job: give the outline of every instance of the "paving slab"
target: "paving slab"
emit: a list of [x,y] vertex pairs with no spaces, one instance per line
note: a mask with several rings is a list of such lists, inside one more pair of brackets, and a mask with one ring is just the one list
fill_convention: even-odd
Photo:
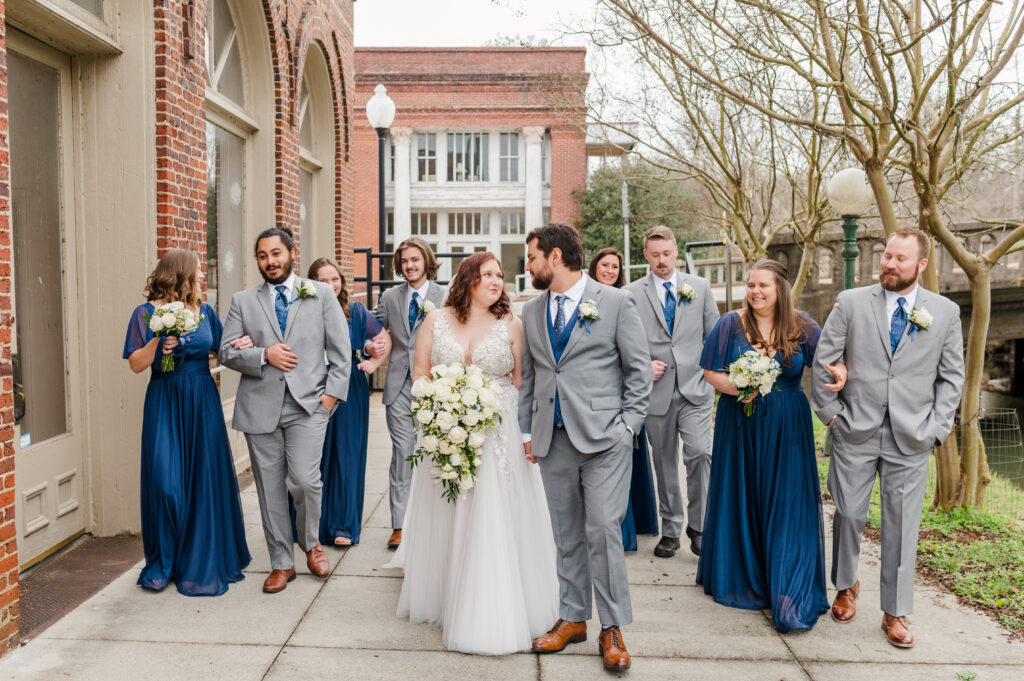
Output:
[[472,656],[455,653],[417,652],[386,650],[355,650],[298,648],[290,646],[284,649],[265,677],[266,681],[337,681],[341,679],[356,679],[360,681],[465,681],[469,679],[484,679],[488,681],[532,681],[539,678],[537,657],[530,653],[499,657]]
[[1024,677],[1024,667],[1012,665],[930,664],[909,664],[807,663],[805,666],[813,681],[957,681],[973,678],[977,681],[1021,681]]
[[220,681],[260,681],[281,649],[278,645],[268,646],[93,640],[47,640],[44,646],[17,649],[5,657],[0,676],[4,681],[37,681],[59,679],[71,681],[138,681],[145,678],[163,681],[194,681],[199,678]]
[[388,528],[381,528],[368,526],[363,528],[360,538],[360,545],[348,548],[345,556],[332,575],[337,577],[345,576],[386,577],[400,580],[403,575],[402,569],[381,567],[394,558],[395,552],[387,548],[386,543],[392,531]]
[[[691,658],[655,658],[641,657],[633,654],[631,669],[620,678],[632,681],[663,681],[679,679],[709,681],[811,681],[797,662],[769,661],[746,661]],[[540,656],[541,681],[565,681],[569,679],[602,678],[615,678],[604,671],[601,659],[595,650],[591,657],[557,654]],[[848,678],[842,681],[852,681]]]

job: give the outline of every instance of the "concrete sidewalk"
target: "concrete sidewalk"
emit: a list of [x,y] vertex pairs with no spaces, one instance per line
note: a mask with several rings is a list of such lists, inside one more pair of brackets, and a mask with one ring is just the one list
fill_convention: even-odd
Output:
[[[269,567],[254,488],[242,492],[249,548],[254,557],[244,579],[219,598],[186,598],[171,587],[160,593],[144,592],[135,585],[140,566],[136,566],[34,640],[0,660],[0,679],[131,681],[149,680],[281,681],[331,679],[542,679],[601,678],[605,675],[597,649],[597,622],[592,620],[589,640],[555,655],[539,656],[527,652],[496,659],[445,652],[439,628],[405,623],[394,615],[401,583],[400,571],[380,568],[391,556],[384,546],[391,527],[386,494],[390,446],[379,396],[371,407],[371,431],[362,544],[346,550],[328,547],[333,572],[326,581],[310,577],[297,550],[298,578],[280,595],[264,595],[260,587]],[[1024,677],[1024,643],[1011,643],[991,618],[957,605],[954,598],[919,585],[912,625],[918,643],[911,651],[890,647],[880,628],[877,549],[868,544],[862,560],[860,614],[853,623],[840,626],[824,615],[813,631],[779,635],[766,612],[738,610],[717,605],[694,584],[697,561],[685,548],[670,560],[652,557],[656,537],[641,537],[639,551],[627,555],[635,622],[623,630],[633,661],[628,679],[772,680],[857,681],[862,679],[949,680],[974,672],[978,681],[1021,681]]]

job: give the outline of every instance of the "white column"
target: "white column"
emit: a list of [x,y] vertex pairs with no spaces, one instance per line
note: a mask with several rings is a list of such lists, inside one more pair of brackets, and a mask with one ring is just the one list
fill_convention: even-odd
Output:
[[389,131],[395,143],[395,172],[393,213],[394,219],[394,242],[396,246],[411,235],[410,177],[411,173],[410,144],[412,129],[408,127],[394,127]]
[[526,143],[525,184],[525,228],[527,232],[543,225],[542,190],[542,154],[541,145],[545,129],[539,126],[523,127],[523,136]]
[[487,233],[489,237],[488,250],[497,257],[500,262],[501,257],[500,234],[500,211],[496,210],[492,210],[487,214],[488,218]]

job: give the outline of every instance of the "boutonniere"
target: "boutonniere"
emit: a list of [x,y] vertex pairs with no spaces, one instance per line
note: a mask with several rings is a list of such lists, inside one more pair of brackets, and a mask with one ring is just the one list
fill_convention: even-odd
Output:
[[431,301],[425,299],[420,305],[418,309],[418,317],[421,319],[436,309],[435,304]]
[[909,316],[909,321],[911,325],[909,332],[912,342],[914,334],[917,330],[927,331],[933,321],[933,317],[924,307],[920,308],[914,307]]
[[590,333],[590,328],[589,323],[600,319],[599,311],[594,300],[590,299],[580,303],[578,310],[579,314],[579,323],[585,327],[588,334]]
[[296,289],[296,300],[307,298],[317,298],[317,293],[315,288],[309,280],[300,280],[299,284]]
[[688,304],[692,302],[696,299],[696,292],[692,286],[684,283],[677,290],[680,299],[684,304]]

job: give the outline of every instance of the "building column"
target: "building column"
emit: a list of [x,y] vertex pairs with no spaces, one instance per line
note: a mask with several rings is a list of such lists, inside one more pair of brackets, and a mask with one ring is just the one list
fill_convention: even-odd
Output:
[[395,169],[393,214],[394,226],[394,244],[397,245],[411,236],[411,217],[410,186],[411,178],[410,140],[412,133],[412,129],[408,127],[392,127],[390,133],[395,143]]
[[525,180],[525,228],[527,232],[543,225],[542,188],[542,153],[541,146],[545,128],[540,126],[529,126],[522,129],[526,147]]

